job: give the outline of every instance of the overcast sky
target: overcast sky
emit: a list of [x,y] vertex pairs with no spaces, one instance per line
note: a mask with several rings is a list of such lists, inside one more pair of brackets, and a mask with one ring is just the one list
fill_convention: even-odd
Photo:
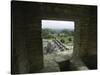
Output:
[[42,26],[43,30],[44,28],[57,29],[72,29],[70,30],[74,29],[74,21],[64,21],[52,20],[42,20]]

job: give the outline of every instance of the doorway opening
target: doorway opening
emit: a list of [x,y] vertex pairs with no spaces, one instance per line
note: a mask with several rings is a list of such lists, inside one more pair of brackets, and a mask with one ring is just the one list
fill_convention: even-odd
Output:
[[[53,20],[41,20],[42,26],[42,32],[41,36],[42,34],[43,51],[44,63],[44,67],[43,71],[46,72],[54,72],[61,71],[61,69],[59,63],[60,62],[66,61],[67,60],[72,57],[73,51],[74,41],[73,43],[74,39],[74,28],[75,30],[74,26],[75,27],[74,23],[75,25],[74,21],[69,21]],[[61,66],[61,67],[65,68],[62,66]]]

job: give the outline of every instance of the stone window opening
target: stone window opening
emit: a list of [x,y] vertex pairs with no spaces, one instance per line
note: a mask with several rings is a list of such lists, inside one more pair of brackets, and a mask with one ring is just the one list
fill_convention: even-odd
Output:
[[[62,70],[66,70],[68,69],[64,69],[65,64],[64,66],[61,65],[62,63],[64,64],[66,60],[70,59],[72,57],[74,44],[74,21],[70,21],[56,20],[47,20],[43,19],[42,21],[41,19],[42,27],[42,34],[41,32],[42,40],[43,54],[44,68],[43,70],[47,71],[56,72]],[[63,67],[62,69],[60,68]],[[60,62],[61,64],[59,64]]]

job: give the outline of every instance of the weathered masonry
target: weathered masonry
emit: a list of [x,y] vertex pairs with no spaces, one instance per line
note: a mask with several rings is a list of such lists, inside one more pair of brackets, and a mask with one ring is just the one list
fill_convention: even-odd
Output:
[[[96,69],[97,67],[97,6],[78,5],[64,4],[48,3],[30,2],[12,1],[11,6],[11,12],[12,18],[11,16],[12,22],[11,21],[12,27],[12,41],[11,60],[11,72],[12,74],[23,73],[35,73],[40,71],[43,67],[43,55],[42,46],[41,27],[41,20],[43,19],[56,20],[60,20],[73,21],[75,22],[75,26],[74,45],[74,51],[73,56],[70,60],[73,65],[77,64],[78,64],[78,60],[80,63],[80,59],[89,69]],[[77,70],[77,65],[73,68],[73,70]]]

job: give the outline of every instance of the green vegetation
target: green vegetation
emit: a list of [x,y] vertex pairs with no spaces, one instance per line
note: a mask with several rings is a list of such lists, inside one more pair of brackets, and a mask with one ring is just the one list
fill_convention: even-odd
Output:
[[45,39],[49,39],[54,38],[53,34],[57,33],[53,30],[51,29],[42,29],[42,38]]
[[73,43],[73,39],[74,31],[73,30],[61,29],[63,30],[57,29],[42,29],[42,38],[45,39],[52,39],[56,38],[60,40],[61,42],[66,44],[71,43]]
[[[58,37],[58,38],[61,42],[66,44],[71,43],[73,43],[73,36],[69,36],[65,37]],[[64,42],[62,42],[63,39]]]

